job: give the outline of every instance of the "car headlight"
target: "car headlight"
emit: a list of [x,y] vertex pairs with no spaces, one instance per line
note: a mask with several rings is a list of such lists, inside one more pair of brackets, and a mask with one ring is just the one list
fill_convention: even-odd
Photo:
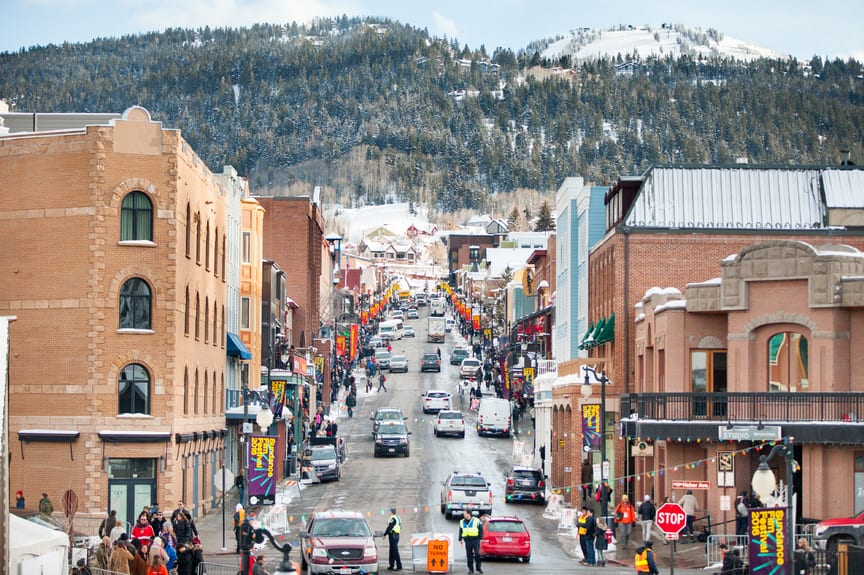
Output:
[[377,558],[377,548],[373,545],[371,546],[366,546],[364,549],[364,558]]
[[383,440],[379,438],[376,438],[375,441],[376,444],[383,444]]
[[326,558],[327,556],[327,552],[325,548],[313,548],[312,553],[312,557],[322,558]]
[[400,439],[399,442],[400,445],[407,445],[408,443],[407,439]]

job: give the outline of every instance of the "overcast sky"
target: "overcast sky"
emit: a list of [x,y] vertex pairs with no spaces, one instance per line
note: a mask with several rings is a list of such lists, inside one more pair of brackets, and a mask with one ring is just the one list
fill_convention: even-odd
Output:
[[785,0],[781,2],[730,0],[718,2],[691,0],[608,0],[604,2],[569,0],[182,0],[3,0],[0,23],[0,53],[38,45],[84,42],[100,37],[113,37],[168,28],[236,27],[259,23],[304,23],[316,16],[382,16],[428,30],[433,36],[446,36],[474,48],[484,45],[490,54],[497,46],[518,50],[534,40],[565,33],[578,27],[607,28],[620,24],[659,26],[663,23],[681,24],[691,28],[714,28],[726,35],[805,60],[817,55],[833,59],[853,56],[864,61],[864,35],[861,31],[859,3],[848,0],[836,0],[827,4],[810,0]]

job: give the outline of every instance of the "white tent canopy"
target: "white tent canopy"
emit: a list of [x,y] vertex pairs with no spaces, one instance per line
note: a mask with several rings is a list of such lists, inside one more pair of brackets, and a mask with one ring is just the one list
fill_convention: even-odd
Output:
[[32,574],[53,575],[65,575],[68,571],[68,554],[69,540],[68,535],[60,531],[39,525],[11,514],[9,514],[9,562],[7,574],[12,575],[28,575]]

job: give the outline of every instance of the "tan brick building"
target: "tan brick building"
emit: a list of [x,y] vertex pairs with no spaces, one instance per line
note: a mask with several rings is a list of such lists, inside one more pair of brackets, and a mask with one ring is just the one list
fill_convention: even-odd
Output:
[[131,522],[142,507],[155,502],[172,509],[180,499],[198,516],[216,502],[211,478],[223,455],[226,352],[226,193],[214,175],[175,130],[165,129],[137,106],[110,123],[43,133],[15,133],[0,137],[0,245],[0,313],[18,316],[10,331],[9,393],[10,481],[13,492],[23,488],[32,506],[44,490],[58,508],[64,490],[73,489],[79,497],[78,526],[100,519],[110,507],[123,519]]

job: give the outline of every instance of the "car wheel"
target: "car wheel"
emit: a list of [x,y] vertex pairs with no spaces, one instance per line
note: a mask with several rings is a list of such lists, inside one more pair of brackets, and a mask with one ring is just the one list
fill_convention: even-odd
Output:
[[440,512],[446,516],[446,508],[444,504],[441,504],[440,507]]
[[531,558],[531,556],[529,555],[524,557],[523,556],[522,561],[525,563],[529,563]]
[[465,436],[464,430],[463,432],[459,434],[459,438],[463,438],[464,440]]
[[440,437],[440,436],[437,430],[434,430],[433,432],[435,436],[436,437]]
[[374,452],[374,456],[375,458],[379,457],[379,453],[376,449]]
[[407,459],[410,455],[410,449],[406,448],[404,455]]
[[310,569],[309,568],[308,564],[305,559],[301,557],[301,574],[302,572],[306,572]]

